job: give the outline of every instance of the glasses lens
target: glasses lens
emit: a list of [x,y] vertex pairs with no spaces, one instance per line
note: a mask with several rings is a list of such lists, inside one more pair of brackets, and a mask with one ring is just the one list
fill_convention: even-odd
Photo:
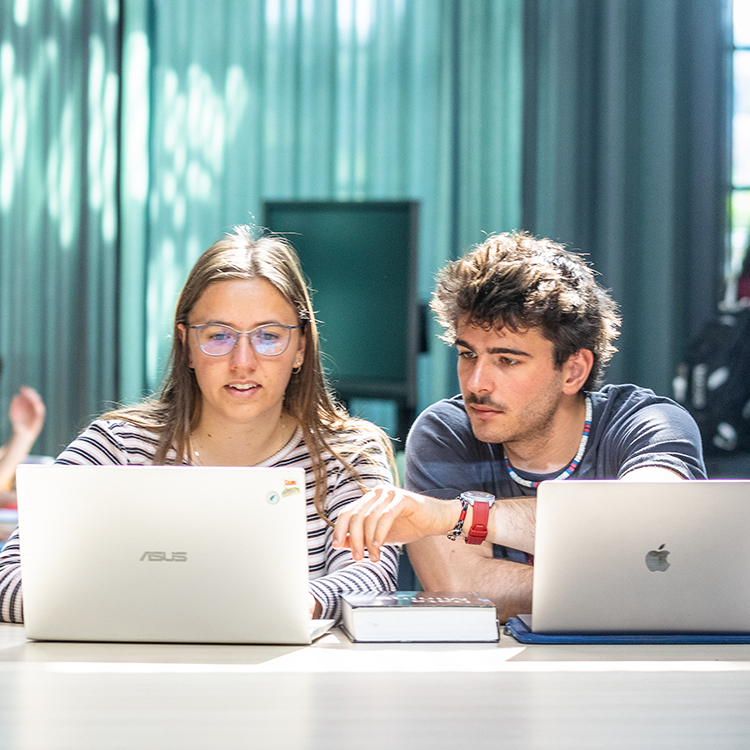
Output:
[[200,348],[206,353],[211,355],[218,356],[224,355],[230,352],[233,348],[237,339],[237,333],[231,329],[226,327],[211,325],[197,330]]
[[291,330],[286,327],[278,325],[270,325],[258,328],[250,333],[251,342],[256,352],[261,355],[268,356],[276,356],[283,353],[288,346],[291,335]]

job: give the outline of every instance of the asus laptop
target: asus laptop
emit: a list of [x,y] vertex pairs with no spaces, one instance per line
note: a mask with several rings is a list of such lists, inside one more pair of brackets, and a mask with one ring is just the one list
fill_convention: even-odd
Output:
[[544,481],[538,488],[532,618],[521,617],[534,634],[651,633],[750,633],[750,481],[707,480],[650,483],[611,481]]
[[64,466],[20,465],[16,471],[26,637],[41,640],[263,644],[307,644],[330,627],[333,621],[311,621],[309,616],[305,478],[301,468]]

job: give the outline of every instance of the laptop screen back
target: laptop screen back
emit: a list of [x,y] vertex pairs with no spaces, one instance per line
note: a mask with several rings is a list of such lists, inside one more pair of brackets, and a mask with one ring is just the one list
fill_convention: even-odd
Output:
[[650,483],[615,481],[567,481],[543,482],[538,489],[532,624],[534,633],[613,633],[750,632],[750,481],[709,480]]
[[28,638],[58,640],[232,643],[309,643],[308,566],[304,472],[301,468],[19,466],[17,478],[25,624]]

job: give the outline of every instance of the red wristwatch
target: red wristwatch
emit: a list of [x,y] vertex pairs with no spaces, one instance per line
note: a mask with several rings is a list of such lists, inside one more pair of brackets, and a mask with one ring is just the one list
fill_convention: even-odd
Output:
[[489,511],[496,498],[492,494],[478,491],[468,491],[460,494],[460,500],[465,501],[473,507],[472,525],[466,536],[465,543],[472,544],[478,545],[485,541],[488,531],[488,525]]

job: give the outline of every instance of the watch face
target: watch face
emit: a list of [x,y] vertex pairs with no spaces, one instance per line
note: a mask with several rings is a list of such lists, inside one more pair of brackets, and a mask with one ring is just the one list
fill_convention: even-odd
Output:
[[495,496],[490,493],[479,491],[468,491],[461,494],[460,498],[473,505],[476,502],[486,502],[492,505],[496,499]]

